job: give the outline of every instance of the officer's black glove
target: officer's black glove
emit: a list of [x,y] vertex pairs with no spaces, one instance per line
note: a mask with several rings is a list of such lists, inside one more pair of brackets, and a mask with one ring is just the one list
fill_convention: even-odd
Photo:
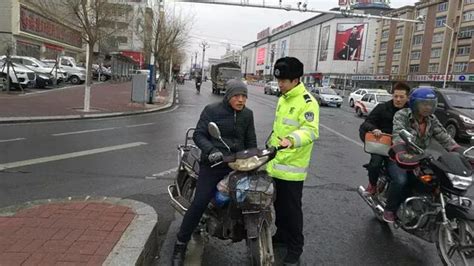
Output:
[[223,159],[223,153],[219,151],[215,152],[212,152],[208,157],[209,162],[214,163],[215,163]]

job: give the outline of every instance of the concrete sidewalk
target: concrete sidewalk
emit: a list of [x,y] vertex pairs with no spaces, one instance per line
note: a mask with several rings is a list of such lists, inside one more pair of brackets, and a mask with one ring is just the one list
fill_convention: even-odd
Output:
[[61,120],[106,117],[129,115],[158,111],[172,106],[174,102],[175,88],[174,83],[168,85],[168,88],[158,92],[154,100],[154,104],[147,104],[131,103],[132,86],[131,82],[117,83],[106,83],[92,84],[90,112],[83,112],[84,98],[84,85],[55,89],[39,91],[23,94],[16,92],[12,93],[0,92],[0,123],[28,122],[35,121]]
[[65,199],[36,201],[0,209],[0,265],[4,266],[25,265],[149,265],[156,254],[156,233],[157,215],[153,208],[143,203],[131,200],[115,198],[87,198]]

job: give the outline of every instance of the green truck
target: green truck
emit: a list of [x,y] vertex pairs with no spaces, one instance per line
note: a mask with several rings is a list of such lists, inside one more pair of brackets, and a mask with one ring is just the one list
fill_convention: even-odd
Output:
[[214,94],[219,94],[223,91],[225,94],[226,89],[225,85],[228,80],[233,79],[241,79],[242,76],[240,67],[237,63],[233,62],[226,62],[215,65],[211,66],[211,70],[212,92]]

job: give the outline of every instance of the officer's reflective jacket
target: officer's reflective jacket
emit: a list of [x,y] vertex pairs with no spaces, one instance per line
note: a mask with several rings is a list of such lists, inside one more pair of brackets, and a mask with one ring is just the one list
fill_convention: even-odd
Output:
[[291,148],[280,150],[274,159],[267,164],[267,171],[272,177],[289,181],[302,181],[306,178],[311,157],[313,143],[319,136],[319,106],[317,102],[309,92],[305,88],[302,82],[297,85],[297,86],[280,97],[277,106],[273,127],[273,131],[268,141],[267,145],[278,147],[280,139],[287,138],[291,140],[293,144]]

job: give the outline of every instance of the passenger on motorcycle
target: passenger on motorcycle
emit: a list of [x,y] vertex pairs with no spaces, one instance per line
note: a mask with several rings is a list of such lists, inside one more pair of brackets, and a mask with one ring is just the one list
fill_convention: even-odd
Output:
[[437,104],[437,98],[436,94],[431,88],[421,87],[412,92],[409,99],[409,108],[403,109],[396,113],[393,120],[393,136],[392,141],[393,145],[390,152],[390,156],[392,160],[388,164],[388,170],[391,181],[388,192],[387,204],[384,211],[383,218],[386,222],[393,223],[396,218],[396,211],[409,192],[409,181],[415,178],[411,170],[417,166],[419,159],[416,155],[410,153],[409,147],[405,143],[400,136],[400,132],[404,129],[410,132],[415,137],[414,142],[422,149],[427,149],[433,138],[447,150],[462,153],[466,150],[458,145],[450,136],[434,114]]
[[[195,143],[201,150],[200,170],[195,192],[194,199],[184,217],[179,231],[177,235],[177,241],[174,248],[172,261],[172,265],[183,265],[184,261],[187,243],[190,239],[200,220],[202,215],[215,192],[216,186],[221,179],[232,170],[225,164],[221,164],[215,167],[210,167],[215,163],[220,161],[224,156],[244,150],[257,147],[257,143],[254,124],[253,112],[245,106],[247,98],[247,87],[241,80],[229,80],[226,85],[227,89],[223,101],[207,105],[202,112],[193,135],[193,139]],[[224,142],[229,145],[231,151],[228,150],[225,145],[210,135],[208,131],[208,124],[213,121],[218,125]]]
[[[404,83],[399,82],[395,84],[392,90],[393,95],[393,99],[387,102],[377,105],[361,125],[359,130],[360,134],[360,138],[364,141],[365,135],[368,132],[372,132],[376,137],[380,137],[383,133],[388,134],[392,134],[393,124],[393,118],[396,112],[403,108],[407,107],[408,100],[408,96],[410,92],[410,87]],[[387,157],[376,154],[371,154],[371,158],[367,168],[368,171],[369,183],[366,189],[368,193],[373,195],[376,191],[376,187],[380,171],[386,161]]]

